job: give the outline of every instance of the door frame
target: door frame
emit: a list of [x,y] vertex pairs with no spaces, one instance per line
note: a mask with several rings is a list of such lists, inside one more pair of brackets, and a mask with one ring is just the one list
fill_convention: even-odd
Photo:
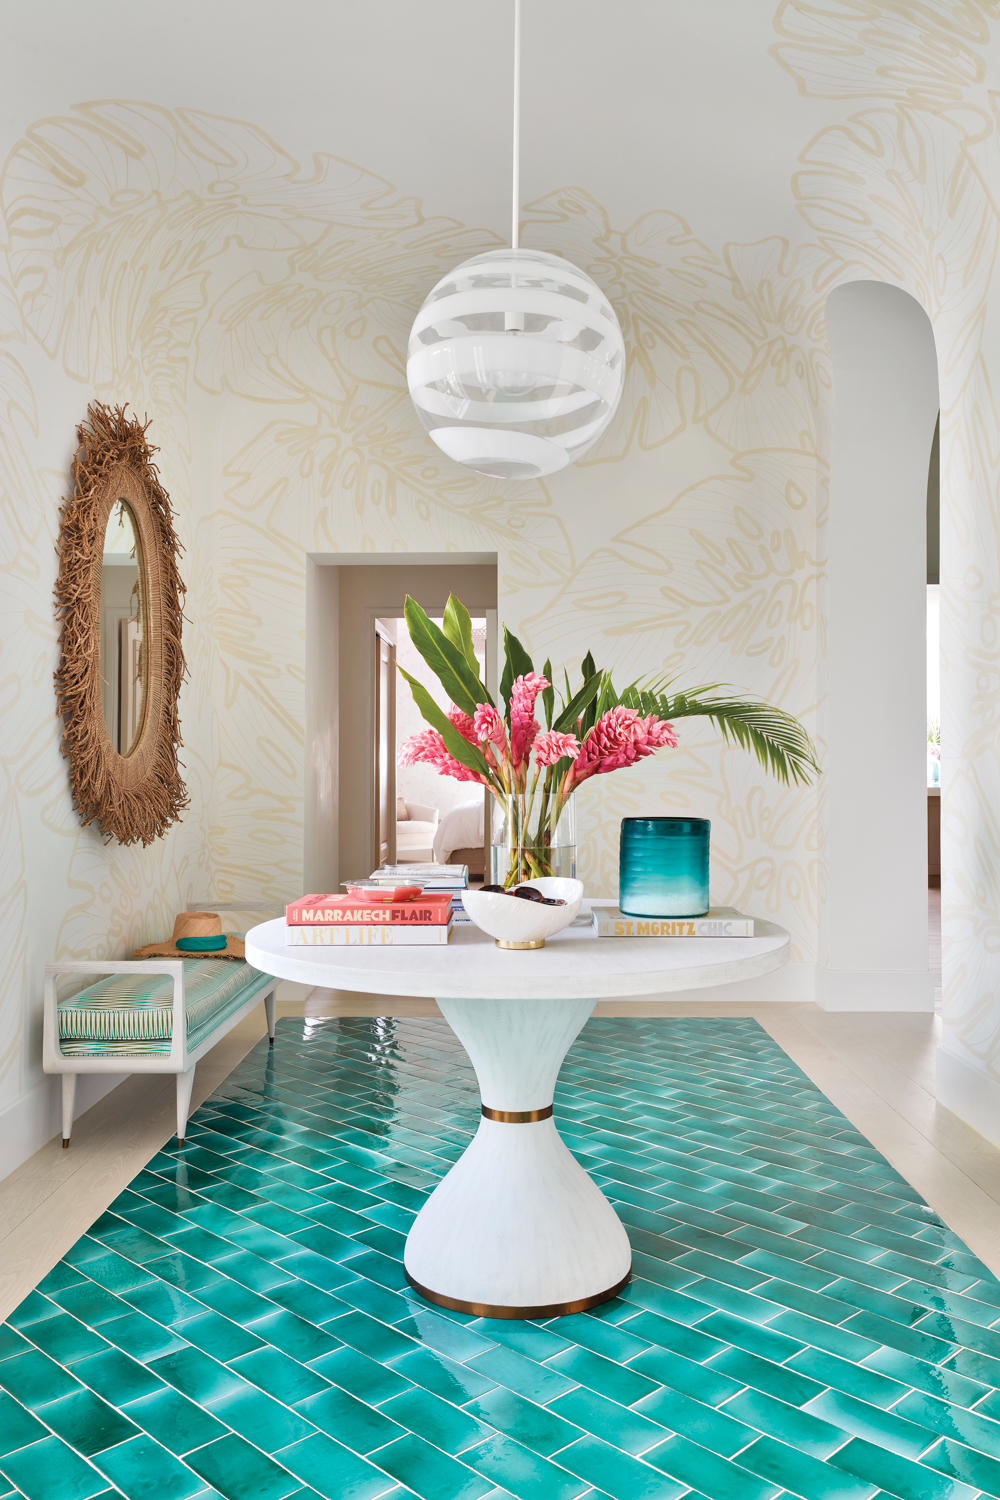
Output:
[[374,619],[401,617],[407,592],[420,599],[433,615],[442,613],[449,589],[455,591],[475,616],[496,617],[498,602],[497,553],[454,553],[422,554],[398,553],[320,553],[307,556],[306,597],[306,657],[303,838],[303,888],[335,892],[341,879],[371,870],[374,757],[368,742],[373,723]]
[[372,846],[375,866],[380,865],[382,855],[381,842],[379,790],[379,772],[382,699],[380,689],[381,666],[383,659],[381,646],[386,647],[389,679],[386,741],[388,752],[386,797],[388,810],[387,819],[385,862],[391,864],[396,862],[396,830],[395,821],[396,783],[396,644],[382,622],[383,617],[376,617],[374,621],[375,643],[373,653],[373,670],[372,690],[374,715],[372,726]]

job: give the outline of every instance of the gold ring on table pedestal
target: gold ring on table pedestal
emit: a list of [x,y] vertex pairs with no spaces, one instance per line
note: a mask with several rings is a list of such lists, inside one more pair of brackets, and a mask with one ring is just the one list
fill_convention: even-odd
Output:
[[480,1317],[504,1319],[544,1319],[582,1312],[614,1298],[630,1280],[632,1267],[614,1286],[597,1294],[563,1303],[524,1307],[517,1307],[468,1302],[433,1292],[416,1281],[404,1267],[404,1273],[409,1284],[420,1296],[432,1303],[457,1311]]
[[538,1122],[553,1117],[553,1104],[535,1110],[515,1111],[507,1111],[494,1109],[483,1104],[481,1108],[481,1113],[484,1118],[501,1123],[521,1124]]

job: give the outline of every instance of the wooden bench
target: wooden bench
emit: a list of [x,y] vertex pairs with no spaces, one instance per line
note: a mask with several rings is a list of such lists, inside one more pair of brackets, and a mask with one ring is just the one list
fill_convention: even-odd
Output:
[[[62,1075],[62,1144],[68,1149],[72,1128],[77,1076],[82,1073],[143,1073],[176,1075],[177,1141],[183,1147],[196,1065],[200,1058],[263,1000],[270,1043],[274,1044],[276,979],[238,960],[196,958],[53,962],[46,965],[43,1022],[43,1068],[46,1073]],[[104,977],[62,1000],[57,997],[57,981],[66,976]]]

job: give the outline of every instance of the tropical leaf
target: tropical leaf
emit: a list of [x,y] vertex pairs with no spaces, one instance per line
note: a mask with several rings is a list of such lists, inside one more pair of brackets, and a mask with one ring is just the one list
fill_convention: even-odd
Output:
[[[599,706],[599,699],[596,695],[588,700],[584,709],[581,720],[581,736],[588,734],[593,727],[602,711]],[[589,650],[581,665],[582,676],[586,685],[596,676],[605,681],[610,688],[610,673],[599,673],[592,654]]]
[[606,673],[602,687],[595,708],[595,721],[612,708],[616,707],[620,701],[619,696],[614,688],[610,673]]
[[546,659],[542,673],[551,686],[543,690],[541,695],[545,717],[546,730],[552,729],[555,695],[552,683],[552,671],[550,659]]
[[454,594],[450,594],[444,611],[443,630],[445,635],[463,654],[467,663],[478,680],[480,676],[479,663],[475,653],[472,638],[471,618],[469,612]]
[[505,663],[500,688],[501,696],[506,704],[509,717],[511,688],[518,677],[530,674],[534,671],[532,660],[516,636],[511,633],[505,625],[504,632]]
[[[590,678],[564,708],[552,727],[557,731],[576,733],[577,720],[585,715],[586,711],[600,692],[604,675],[598,672]],[[585,730],[581,725],[581,738]]]
[[410,638],[415,648],[438,678],[450,701],[472,717],[479,704],[492,700],[477,675],[470,668],[464,654],[428,617],[421,607],[408,595],[403,608]]
[[409,685],[415,702],[425,720],[440,733],[447,750],[455,760],[488,779],[494,785],[495,779],[485,758],[480,750],[469,743],[449,719],[424,686],[401,667],[396,667]]
[[620,696],[619,703],[644,715],[652,714],[667,720],[698,716],[706,717],[718,728],[724,739],[753,752],[762,766],[784,783],[809,784],[821,773],[812,743],[804,729],[794,717],[766,702],[731,696],[715,696],[726,684],[706,684],[685,692],[671,694],[663,690],[670,682],[661,682],[645,688],[633,683]]

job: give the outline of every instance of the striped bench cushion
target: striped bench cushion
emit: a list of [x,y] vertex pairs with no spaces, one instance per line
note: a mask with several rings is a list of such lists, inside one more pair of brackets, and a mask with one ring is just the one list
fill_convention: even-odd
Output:
[[[170,1053],[173,1015],[173,979],[167,974],[114,974],[59,1002],[59,1031],[61,1052],[67,1056],[128,1056]],[[184,960],[184,970],[188,1048],[193,1049],[223,1021],[273,980],[243,961],[201,959]]]

